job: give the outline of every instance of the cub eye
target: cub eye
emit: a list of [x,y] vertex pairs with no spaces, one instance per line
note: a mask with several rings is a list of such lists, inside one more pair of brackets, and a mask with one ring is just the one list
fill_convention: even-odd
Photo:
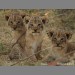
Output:
[[20,21],[16,22],[19,24],[20,24]]
[[61,38],[61,41],[65,40],[63,39],[65,38]]
[[54,38],[52,39],[56,40],[58,39]]
[[33,26],[33,24],[30,24],[30,26]]
[[41,26],[41,24],[38,24],[38,26]]
[[56,39],[55,37],[54,39]]

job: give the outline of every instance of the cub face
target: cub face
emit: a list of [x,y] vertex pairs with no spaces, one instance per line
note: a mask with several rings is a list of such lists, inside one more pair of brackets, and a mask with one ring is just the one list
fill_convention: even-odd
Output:
[[55,31],[49,31],[48,34],[49,38],[51,38],[52,43],[53,47],[56,47],[65,48],[69,39],[71,38],[72,34],[64,31],[62,30],[59,30]]
[[31,19],[27,20],[29,21],[25,20],[27,23],[28,21],[27,25],[28,25],[27,29],[32,33],[41,33],[43,31],[44,27],[43,28],[44,24],[46,24],[47,19],[44,18],[39,16],[33,16],[29,18]]
[[24,16],[25,17],[24,13],[22,16],[19,12],[15,12],[9,15],[6,15],[5,18],[8,22],[8,25],[14,30],[21,30],[22,27],[24,27],[23,20]]

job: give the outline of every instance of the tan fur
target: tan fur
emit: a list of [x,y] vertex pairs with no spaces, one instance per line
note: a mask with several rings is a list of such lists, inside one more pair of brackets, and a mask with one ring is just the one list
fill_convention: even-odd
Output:
[[[6,15],[5,17],[8,22],[8,24],[14,32],[14,38],[16,40],[15,42],[17,41],[17,44],[19,44],[21,50],[20,50],[23,53],[25,52],[25,35],[26,35],[26,29],[24,23],[23,22],[24,15],[21,15],[19,12],[13,12],[13,13],[11,13],[10,15]],[[16,58],[14,56],[16,56],[14,54],[11,54],[15,52],[11,50],[10,54],[9,54],[10,59]],[[23,34],[23,35],[22,35]],[[21,37],[21,38],[20,37]],[[20,39],[19,38],[20,38]],[[19,39],[19,40],[18,39]],[[18,40],[18,41],[17,40]],[[13,56],[12,55],[13,55]]]
[[[36,52],[40,51],[41,51],[41,47],[43,39],[44,25],[45,24],[46,24],[45,20],[43,23],[43,18],[42,18],[39,16],[33,16],[31,17],[30,18],[30,19],[27,25],[28,27],[27,26],[26,40],[26,47],[25,45],[27,53],[28,56],[33,55],[31,58],[32,61],[38,61],[36,60],[41,59],[41,57],[40,52],[38,53]],[[36,54],[35,55],[35,53],[36,53]]]

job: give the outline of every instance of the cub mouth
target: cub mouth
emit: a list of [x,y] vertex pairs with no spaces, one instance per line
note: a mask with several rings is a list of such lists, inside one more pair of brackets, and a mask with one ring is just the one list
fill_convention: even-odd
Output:
[[17,26],[12,29],[17,30],[22,30],[22,28],[21,27],[17,27]]
[[14,30],[18,29],[16,28],[18,27],[13,27]]
[[63,47],[59,45],[60,46],[55,46],[58,47]]
[[41,33],[37,30],[35,30],[31,33]]
[[56,47],[63,47],[59,45],[59,46]]
[[65,48],[62,46],[54,46],[57,48]]
[[39,32],[31,32],[34,33],[41,33]]
[[53,44],[53,47],[58,47],[58,48],[63,46],[61,45],[59,45]]

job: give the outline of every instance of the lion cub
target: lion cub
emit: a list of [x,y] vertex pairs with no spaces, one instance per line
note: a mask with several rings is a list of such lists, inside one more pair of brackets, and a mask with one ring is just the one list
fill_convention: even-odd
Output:
[[[26,21],[28,22],[27,25],[26,39],[26,46],[25,47],[27,52],[27,56],[34,55],[32,56],[31,56],[31,60],[34,61],[36,61],[42,58],[40,54],[41,53],[37,51],[41,51],[41,47],[43,40],[44,26],[47,22],[47,19],[44,17],[42,17],[38,15],[33,15],[35,16],[31,16],[29,20],[30,21]],[[25,20],[26,20],[26,19],[25,18]]]
[[[17,43],[20,47],[21,50],[20,50],[23,53],[25,49],[24,47],[25,47],[25,34],[26,34],[26,29],[24,23],[23,23],[23,19],[26,16],[24,14],[22,15],[17,11],[16,12],[12,12],[10,15],[6,15],[5,18],[8,21],[8,24],[12,29],[14,31],[14,40],[16,40],[15,42],[17,41]],[[10,59],[18,58],[18,57],[16,57],[15,53],[16,54],[14,50],[11,50],[11,52],[10,52],[9,57]],[[22,37],[20,38],[20,37]],[[18,41],[17,40],[18,40]]]
[[[52,45],[51,49],[52,51],[52,56],[56,59],[63,58],[65,59],[61,62],[66,62],[71,59],[74,54],[75,53],[71,51],[74,51],[75,51],[75,43],[71,42],[69,42],[69,38],[70,40],[72,36],[72,33],[68,32],[67,32],[63,30],[57,29],[59,30],[53,31],[51,31],[51,30],[47,33],[50,39],[51,39]],[[71,52],[73,53],[69,54],[69,56],[64,56],[68,53],[70,53]]]

